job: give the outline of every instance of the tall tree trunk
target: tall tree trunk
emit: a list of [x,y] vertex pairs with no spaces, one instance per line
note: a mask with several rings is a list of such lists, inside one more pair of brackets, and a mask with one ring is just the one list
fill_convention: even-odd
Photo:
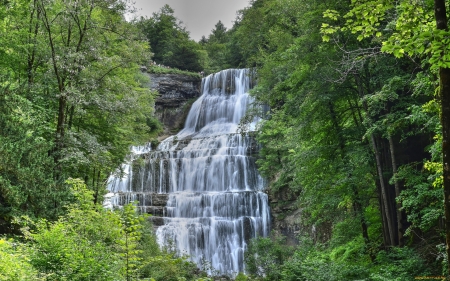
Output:
[[40,17],[40,11],[37,5],[37,0],[33,1],[33,7],[30,14],[28,42],[32,47],[31,53],[28,53],[27,62],[27,67],[28,85],[32,85],[34,81],[34,73],[36,53],[36,40],[39,30],[39,25],[38,21]]
[[386,215],[385,213],[385,209],[383,206],[383,202],[381,194],[381,185],[379,181],[380,180],[376,180],[377,191],[378,193],[378,197],[377,197],[380,208],[379,207],[381,220],[382,224],[382,228],[383,238],[384,245],[390,245],[390,238],[388,229],[387,220],[385,219]]
[[59,93],[59,100],[58,115],[55,138],[55,147],[53,152],[53,156],[55,164],[55,178],[57,181],[60,179],[61,173],[62,168],[59,162],[61,155],[61,150],[63,146],[63,142],[65,123],[65,111],[67,100],[67,98],[64,93],[65,89],[65,85],[64,78],[61,71],[58,67],[57,53],[54,41],[54,35],[52,31],[52,22],[49,18],[46,9],[46,5],[43,0],[41,0],[37,6],[42,16],[42,21],[48,37],[48,41],[51,51],[52,64],[55,76],[57,81]]
[[59,99],[58,119],[57,124],[57,139],[59,139],[58,144],[57,144],[60,149],[62,146],[62,138],[64,137],[65,131],[65,125],[66,119],[65,121],[66,114],[65,110],[67,102],[67,97],[62,94]]
[[[397,199],[400,195],[400,185],[397,179],[395,178],[397,173],[397,165],[395,155],[395,146],[391,135],[390,134],[388,138],[390,151],[391,156],[392,170],[394,178],[395,191],[395,195]],[[397,202],[396,205],[397,223],[398,241],[398,245],[403,247],[404,243],[404,239],[403,235],[404,231],[403,226],[403,215],[401,210],[402,204]]]
[[97,173],[97,176],[96,185],[92,187],[95,189],[94,192],[94,204],[97,204],[98,202],[99,196],[100,184],[100,180],[101,172],[100,167]]
[[383,218],[387,220],[386,226],[387,224],[390,242],[387,246],[392,246],[396,244],[395,240],[394,227],[392,219],[392,214],[389,202],[388,193],[387,187],[383,177],[383,173],[381,160],[379,151],[375,139],[375,137],[372,133],[370,137],[371,139],[371,143],[373,151],[375,155],[377,171],[379,178],[381,195],[382,203],[381,207],[385,209],[384,210],[385,217]]
[[[441,118],[442,132],[443,170],[444,199],[445,219],[446,245],[448,275],[450,275],[450,68],[439,67],[439,94],[441,101]],[[445,0],[435,0],[435,16],[437,29],[448,31],[447,16],[446,11]]]
[[74,110],[74,106],[73,104],[70,108],[69,112],[69,116],[68,125],[67,129],[70,131],[72,127],[73,121]]
[[[374,134],[371,132],[369,141],[376,161],[376,171],[378,175],[379,181],[380,204],[381,215],[383,224],[384,242],[385,246],[390,246],[395,245],[396,241],[395,240],[394,227],[392,219],[392,214],[388,195],[388,191],[384,180],[382,167],[383,167],[379,149],[378,149]],[[357,87],[357,91],[362,102],[363,107],[366,112],[368,112],[368,108],[367,104],[364,99],[365,94],[364,86],[362,80],[360,76],[355,74],[354,76]],[[364,120],[360,112],[359,112],[361,120]],[[366,85],[367,91],[369,90],[369,85]]]

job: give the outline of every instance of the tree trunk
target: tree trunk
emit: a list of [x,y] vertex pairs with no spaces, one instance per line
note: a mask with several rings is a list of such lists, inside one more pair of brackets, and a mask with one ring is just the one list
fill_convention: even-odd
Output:
[[[395,157],[395,146],[391,135],[388,136],[389,144],[392,166],[393,177],[394,175],[395,195],[397,199],[400,195],[400,185],[397,179],[395,178],[397,173],[397,165]],[[399,247],[404,245],[403,236],[404,231],[402,221],[403,223],[403,217],[401,209],[402,205],[403,204],[396,202],[397,225],[398,239],[398,243]]]
[[100,186],[100,180],[101,172],[100,167],[97,173],[97,177],[96,184],[97,185],[93,186],[94,190],[94,204],[96,204],[98,203]]
[[73,104],[70,108],[69,112],[69,116],[68,125],[67,129],[70,131],[72,127],[73,121],[74,110],[74,106]]
[[33,3],[33,7],[30,14],[29,28],[28,33],[29,31],[28,40],[28,44],[31,44],[33,46],[31,52],[32,53],[28,53],[27,62],[27,68],[28,84],[31,85],[34,83],[34,73],[36,53],[36,40],[39,30],[39,24],[37,21],[40,17],[40,11],[38,8],[36,0]]
[[57,122],[56,135],[56,148],[55,163],[56,161],[58,167],[60,166],[58,162],[59,162],[61,150],[63,147],[63,140],[65,132],[65,111],[67,100],[65,96],[61,95],[59,99],[58,118]]
[[383,206],[383,202],[381,194],[381,185],[378,179],[376,182],[378,197],[377,197],[380,208],[379,208],[382,225],[383,241],[385,246],[386,245],[390,245],[390,238],[387,224],[387,220],[385,219],[386,215],[385,213],[385,209]]
[[396,244],[395,241],[394,228],[392,220],[392,214],[389,202],[388,192],[383,176],[382,165],[378,149],[376,143],[375,138],[373,134],[371,134],[370,138],[373,151],[375,155],[377,171],[379,178],[381,195],[382,203],[383,203],[381,207],[384,208],[385,217],[383,218],[387,220],[386,224],[388,227],[387,231],[390,239],[388,246],[392,246]]
[[[450,91],[450,68],[439,67],[439,94],[441,101],[441,119],[442,131],[443,171],[444,199],[445,219],[446,245],[447,261],[448,275],[450,275],[450,165]],[[435,16],[437,29],[448,31],[447,17],[446,12],[445,0],[435,0]]]
[[[381,214],[383,228],[384,238],[384,242],[385,246],[391,246],[395,245],[396,241],[395,240],[394,227],[391,215],[392,215],[388,194],[388,191],[384,180],[382,167],[383,167],[379,149],[378,149],[374,134],[372,133],[369,141],[372,147],[372,150],[375,157],[376,163],[376,171],[378,175],[379,192],[380,198],[379,198]],[[367,104],[364,100],[364,89],[362,80],[358,75],[354,75],[355,80],[357,87],[357,91],[362,102],[363,107],[366,112],[368,112],[368,108]],[[361,122],[363,119],[361,112],[358,111]],[[366,85],[366,87],[368,91],[370,86]]]

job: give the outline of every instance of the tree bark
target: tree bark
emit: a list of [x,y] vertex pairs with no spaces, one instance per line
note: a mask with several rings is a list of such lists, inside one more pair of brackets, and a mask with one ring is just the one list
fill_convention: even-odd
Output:
[[36,53],[36,40],[39,30],[39,25],[38,21],[40,17],[40,11],[37,5],[37,0],[33,1],[33,7],[30,14],[28,42],[30,44],[33,46],[31,51],[28,55],[27,60],[27,68],[28,84],[31,85],[34,83],[34,73]]
[[395,241],[394,228],[392,220],[392,214],[389,202],[388,192],[383,176],[382,166],[378,148],[377,147],[374,135],[372,133],[370,139],[373,151],[375,155],[377,171],[379,178],[381,195],[382,203],[383,203],[382,208],[384,207],[385,218],[387,221],[386,225],[388,226],[388,232],[390,240],[388,246],[392,246],[395,245]]
[[[378,149],[374,134],[371,132],[369,141],[376,161],[376,171],[378,175],[379,180],[380,202],[380,206],[383,225],[384,238],[384,242],[385,246],[392,246],[396,244],[395,236],[394,231],[394,224],[392,220],[392,212],[388,196],[388,192],[383,175],[382,162],[379,149]],[[362,79],[358,75],[354,75],[355,80],[358,90],[357,90],[360,97],[363,101],[362,104],[365,111],[368,112],[368,108],[367,104],[364,100],[364,87]],[[366,90],[369,91],[369,85],[366,85]],[[361,120],[364,118],[360,115]]]
[[[391,135],[390,134],[388,138],[390,151],[391,156],[392,170],[394,178],[395,194],[397,199],[400,195],[400,185],[398,181],[395,177],[397,173],[397,165],[395,155],[395,147],[394,142]],[[404,239],[403,235],[404,231],[403,226],[403,215],[401,210],[402,204],[397,202],[396,205],[397,223],[398,241],[398,245],[400,246],[404,246]]]
[[[447,263],[448,274],[450,277],[450,165],[450,90],[450,68],[444,67],[439,67],[439,93],[441,104],[442,145],[443,157],[443,175],[444,197],[445,223]],[[435,0],[435,16],[437,29],[448,31],[447,16],[446,11],[445,0]]]

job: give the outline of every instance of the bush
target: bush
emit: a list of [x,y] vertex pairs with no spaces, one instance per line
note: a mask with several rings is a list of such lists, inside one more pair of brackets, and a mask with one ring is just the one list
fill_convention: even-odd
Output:
[[141,273],[142,277],[151,277],[158,281],[177,281],[181,278],[185,278],[185,280],[193,280],[198,277],[200,277],[200,271],[194,263],[190,262],[184,258],[178,258],[170,254],[163,254],[156,257],[148,258],[149,262],[142,268]]
[[13,281],[17,280],[24,281],[31,281],[44,280],[38,277],[37,272],[32,266],[29,262],[26,256],[26,252],[24,246],[12,240],[8,240],[1,238],[0,241],[0,280],[5,281]]
[[271,237],[263,238],[259,237],[251,240],[248,247],[248,250],[245,254],[245,262],[248,273],[254,276],[264,278],[267,280],[281,280],[281,267],[286,260],[293,254],[293,247],[290,247],[285,244],[285,239],[283,236],[272,233]]
[[36,269],[47,276],[47,280],[106,280],[121,280],[117,278],[124,276],[125,263],[122,254],[124,246],[124,230],[119,213],[109,211],[93,203],[93,192],[88,190],[81,180],[71,180],[72,192],[77,199],[76,203],[68,207],[68,213],[57,221],[52,223],[45,220],[41,220],[35,224],[35,230],[27,235],[33,248],[30,261]]
[[147,72],[149,73],[156,74],[181,74],[201,79],[201,75],[199,73],[195,72],[185,71],[174,68],[168,68],[152,65],[148,68]]
[[412,249],[406,247],[402,248],[393,248],[387,251],[380,251],[376,258],[377,265],[371,269],[372,273],[370,276],[370,281],[386,281],[384,280],[394,281],[411,280],[416,276],[426,276],[431,274],[427,269],[426,262]]
[[247,281],[248,279],[246,275],[244,274],[245,273],[239,272],[235,279],[235,281]]

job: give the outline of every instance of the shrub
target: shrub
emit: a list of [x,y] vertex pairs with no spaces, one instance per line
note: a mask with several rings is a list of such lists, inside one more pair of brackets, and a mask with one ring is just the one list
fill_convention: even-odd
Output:
[[0,241],[0,280],[5,281],[11,281],[15,280],[26,281],[33,281],[42,280],[44,279],[38,278],[37,272],[32,266],[29,262],[27,258],[25,249],[22,245],[17,243],[12,240],[8,240],[1,238]]

